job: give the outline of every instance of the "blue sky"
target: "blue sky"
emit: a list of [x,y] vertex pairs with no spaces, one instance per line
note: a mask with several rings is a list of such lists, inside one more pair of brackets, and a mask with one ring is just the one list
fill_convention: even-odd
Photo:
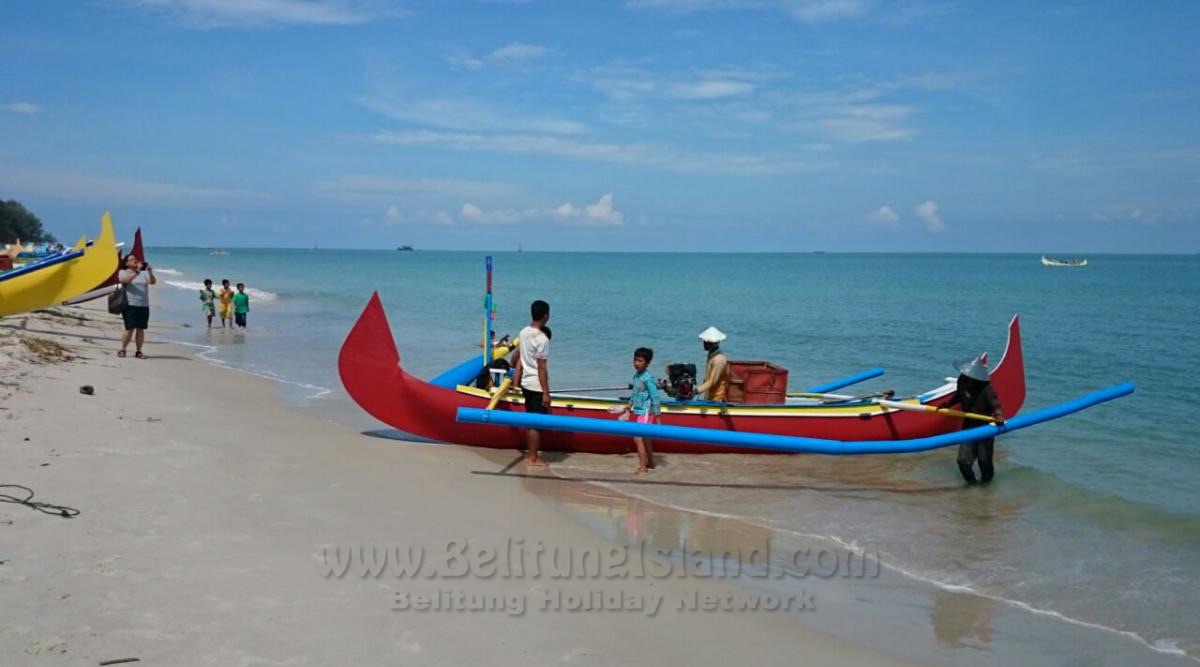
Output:
[[841,0],[13,0],[0,6],[0,197],[20,199],[62,238],[89,231],[106,208],[125,231],[141,224],[151,245],[386,247],[559,250],[1197,252],[1200,246],[1200,3],[986,3]]

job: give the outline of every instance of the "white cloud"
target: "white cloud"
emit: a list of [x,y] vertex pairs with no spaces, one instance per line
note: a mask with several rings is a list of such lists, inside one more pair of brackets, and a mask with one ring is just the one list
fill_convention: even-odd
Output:
[[762,10],[782,12],[802,22],[811,23],[854,17],[865,13],[868,7],[866,0],[627,0],[627,6],[635,8],[656,9],[685,13],[709,11],[752,10]]
[[917,205],[914,210],[915,214],[921,219],[929,232],[941,232],[946,230],[946,226],[941,218],[938,204],[934,201],[930,200]]
[[670,86],[669,92],[672,96],[683,99],[712,99],[743,95],[753,92],[755,86],[749,82],[726,79],[702,79],[697,81],[677,83]]
[[650,72],[634,67],[618,64],[577,71],[573,76],[575,80],[588,84],[598,92],[614,101],[624,103],[653,94],[659,88],[655,78]]
[[772,95],[767,102],[770,107],[777,109],[777,115],[783,124],[795,130],[817,134],[842,143],[858,143],[911,140],[917,132],[909,124],[910,118],[916,113],[916,109],[907,105],[882,103],[879,99],[898,88],[894,84],[854,87],[837,90],[809,90]]
[[457,51],[447,55],[446,60],[448,64],[455,68],[475,71],[481,69],[486,65],[484,60],[468,52]]
[[827,109],[828,114],[816,121],[834,137],[842,141],[855,143],[910,140],[915,134],[915,130],[907,126],[906,121],[913,112],[913,108],[900,105],[858,104],[841,108]]
[[858,16],[866,11],[866,3],[858,0],[809,0],[805,1],[784,2],[784,9],[798,20],[808,23],[814,23]]
[[377,95],[360,98],[359,102],[368,109],[392,119],[433,127],[461,130],[492,131],[500,130],[541,132],[553,134],[580,134],[586,130],[586,126],[576,121],[515,111],[502,111],[490,110],[486,104],[467,99],[441,99],[437,98],[415,99],[411,96],[391,93],[382,93]]
[[741,68],[733,67],[694,71],[686,74],[657,72],[620,63],[577,71],[572,78],[588,85],[615,102],[628,103],[641,97],[659,97],[686,100],[706,100],[749,95],[757,89],[756,84],[781,77],[783,73],[773,68]]
[[615,210],[612,204],[613,196],[610,192],[600,198],[596,203],[585,206],[586,219],[596,224],[611,225],[619,225],[623,224],[624,218],[623,214]]
[[581,206],[568,202],[553,207],[518,209],[484,209],[474,203],[468,202],[463,204],[460,211],[461,217],[466,221],[482,224],[510,224],[527,221],[542,221],[551,220],[576,222],[588,225],[605,226],[618,226],[624,224],[624,215],[613,206],[613,193],[607,193],[594,203]]
[[371,218],[361,219],[358,224],[367,227],[383,227],[390,228],[407,223],[414,223],[444,225],[454,225],[453,216],[443,210],[406,210],[394,204],[387,207],[382,220]]
[[111,0],[118,3],[162,14],[183,25],[194,28],[253,27],[296,25],[354,25],[389,16],[402,16],[408,14],[393,0]]
[[332,198],[355,202],[372,202],[393,201],[399,198],[412,199],[457,199],[506,196],[514,191],[513,186],[503,183],[457,179],[419,178],[403,178],[362,174],[350,174],[317,183],[315,187],[316,193]]
[[513,42],[500,47],[485,55],[479,56],[466,51],[455,51],[446,56],[447,62],[452,66],[460,69],[479,70],[489,64],[510,65],[516,65],[526,63],[543,57],[549,50],[546,46],[517,42]]
[[36,195],[51,199],[94,203],[98,201],[153,206],[177,207],[182,206],[241,206],[266,203],[271,196],[253,191],[177,184],[55,170],[46,171],[0,164],[0,191],[17,195]]
[[887,205],[883,205],[867,214],[866,218],[868,221],[878,223],[890,227],[895,227],[899,220],[899,217],[891,207]]
[[[956,86],[957,78],[948,75],[928,74],[822,89],[787,89],[788,72],[769,65],[699,69],[685,74],[662,72],[620,63],[576,71],[572,78],[593,88],[616,106],[615,117],[625,122],[646,124],[653,118],[674,124],[689,119],[707,122],[712,130],[736,132],[739,125],[766,126],[811,135],[814,141],[845,143],[895,142],[912,140],[918,133],[912,121],[921,109],[907,102],[916,93],[944,92]],[[649,104],[649,100],[672,100],[687,106],[677,107]],[[898,93],[906,93],[906,103],[897,103],[889,98]]]
[[488,59],[496,62],[507,63],[517,63],[536,59],[541,57],[547,53],[547,47],[538,45],[514,42],[497,49],[488,55]]
[[1091,213],[1091,220],[1098,222],[1129,222],[1151,224],[1163,221],[1179,220],[1188,217],[1177,213],[1171,214],[1162,210],[1153,210],[1141,207],[1120,205],[1108,205],[1096,210]]
[[2,110],[29,115],[35,115],[41,111],[41,107],[33,103],[21,101],[0,104],[0,110]]
[[797,163],[770,163],[757,156],[743,155],[681,153],[665,147],[642,144],[598,143],[553,136],[516,134],[488,135],[473,133],[424,130],[406,131],[380,131],[372,138],[380,143],[408,146],[425,146],[464,151],[487,151],[516,154],[536,154],[582,160],[656,167],[685,172],[753,174],[799,170],[808,166]]
[[526,209],[522,210],[512,209],[490,209],[486,210],[472,203],[468,202],[463,204],[460,211],[462,218],[467,221],[482,224],[509,224],[546,217],[547,211],[539,209]]

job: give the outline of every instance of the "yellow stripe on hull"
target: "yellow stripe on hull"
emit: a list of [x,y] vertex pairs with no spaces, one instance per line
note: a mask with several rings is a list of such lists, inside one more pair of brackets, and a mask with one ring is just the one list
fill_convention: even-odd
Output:
[[93,244],[85,249],[81,257],[22,275],[0,283],[0,316],[17,314],[55,305],[90,291],[109,277],[118,261],[115,235],[108,212],[103,215],[101,232]]
[[[681,405],[663,404],[662,409],[663,414],[727,414],[731,416],[800,416],[851,417],[888,413],[896,410],[870,403],[860,403],[842,406],[822,405],[766,406],[716,405]],[[604,410],[624,402],[614,399],[600,399],[580,397],[553,396],[553,405],[585,410]],[[455,389],[461,393],[489,400],[489,410],[497,404],[490,402],[498,398],[505,404],[523,404],[523,398],[520,392],[510,391],[502,397],[471,386],[460,385]]]

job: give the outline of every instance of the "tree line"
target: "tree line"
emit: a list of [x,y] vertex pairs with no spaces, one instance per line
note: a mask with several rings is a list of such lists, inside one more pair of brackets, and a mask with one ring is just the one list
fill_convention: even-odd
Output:
[[38,243],[47,242],[52,243],[57,240],[43,229],[41,221],[36,215],[29,211],[20,203],[14,200],[0,200],[0,243],[12,243],[19,239],[24,243]]

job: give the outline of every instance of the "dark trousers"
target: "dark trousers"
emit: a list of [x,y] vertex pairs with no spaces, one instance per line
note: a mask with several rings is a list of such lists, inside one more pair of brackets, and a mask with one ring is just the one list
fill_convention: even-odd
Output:
[[994,445],[994,438],[989,438],[978,441],[960,444],[957,459],[958,466],[963,477],[969,485],[977,483],[972,464],[978,459],[981,478],[979,481],[985,484],[991,481],[994,475],[993,457]]

